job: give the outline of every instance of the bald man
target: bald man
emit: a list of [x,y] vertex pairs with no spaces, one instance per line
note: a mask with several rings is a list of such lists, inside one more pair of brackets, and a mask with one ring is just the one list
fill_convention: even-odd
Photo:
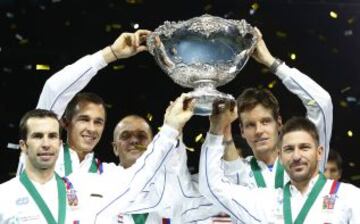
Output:
[[113,150],[115,155],[119,158],[120,164],[124,169],[128,168],[133,165],[136,161],[142,154],[147,145],[151,142],[153,136],[152,131],[150,126],[145,119],[137,115],[129,115],[120,120],[116,126],[114,130],[113,139]]
[[[113,140],[112,145],[114,154],[118,157],[119,161],[119,165],[125,169],[127,169],[133,165],[136,161],[144,152],[147,146],[149,145],[153,138],[153,134],[150,126],[146,120],[140,116],[136,115],[128,115],[120,120],[114,129],[113,136]],[[131,214],[133,215],[118,213],[120,214],[114,214],[114,220],[116,220],[120,223],[135,223],[133,224],[142,223],[147,224],[154,223],[162,223],[162,218],[159,213],[151,212],[153,213],[137,214]]]

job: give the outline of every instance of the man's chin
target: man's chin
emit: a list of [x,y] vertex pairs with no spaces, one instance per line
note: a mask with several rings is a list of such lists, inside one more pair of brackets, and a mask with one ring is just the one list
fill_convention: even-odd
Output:
[[309,178],[309,174],[307,172],[303,171],[301,172],[293,172],[290,174],[290,178],[295,181],[297,182],[301,182],[307,180]]
[[255,150],[254,151],[258,154],[260,154],[271,151],[270,147],[266,145],[262,145],[264,146],[259,146],[255,147]]

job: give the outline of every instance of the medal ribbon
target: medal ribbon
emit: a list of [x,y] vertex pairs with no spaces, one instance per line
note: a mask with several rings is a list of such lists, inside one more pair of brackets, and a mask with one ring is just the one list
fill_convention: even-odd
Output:
[[[65,172],[65,176],[67,176],[71,174],[73,172],[72,167],[72,161],[71,159],[69,146],[70,145],[66,144],[64,146],[64,156]],[[100,161],[95,159],[95,157],[94,156],[92,161],[88,172],[92,173],[96,173],[99,170],[100,175],[102,172],[102,165]]]
[[147,218],[149,214],[147,213],[143,213],[145,214],[132,214],[132,218],[133,218],[135,224],[145,224]]
[[[254,177],[258,187],[261,188],[265,188],[266,186],[266,184],[263,176],[261,172],[261,168],[259,166],[255,157],[252,157],[251,162],[250,160],[251,169],[254,174]],[[275,188],[282,188],[284,184],[284,169],[280,161],[278,161],[275,175]]]
[[22,172],[20,176],[20,181],[26,189],[31,196],[35,202],[48,223],[54,223],[63,224],[65,223],[66,209],[66,191],[65,186],[61,178],[55,173],[56,180],[57,184],[58,196],[58,222],[56,222],[50,210],[47,205],[30,180],[27,175],[26,172]]
[[[301,210],[296,218],[294,222],[294,224],[302,224],[304,221],[309,211],[320,193],[326,182],[326,180],[325,176],[321,173],[319,173],[319,177],[311,191]],[[284,197],[283,208],[284,218],[285,224],[292,224],[291,204],[290,197],[291,199],[290,186],[290,180],[285,186],[283,192],[283,199]]]

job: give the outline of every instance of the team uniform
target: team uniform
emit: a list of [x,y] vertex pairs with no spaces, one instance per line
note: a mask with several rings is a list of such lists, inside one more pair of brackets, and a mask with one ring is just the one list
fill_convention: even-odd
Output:
[[[298,96],[302,101],[307,111],[307,117],[316,124],[320,134],[320,141],[325,147],[324,156],[320,165],[324,168],[329,148],[329,143],[331,135],[332,125],[332,103],[329,94],[316,83],[307,76],[296,69],[290,68],[284,64],[278,67],[276,74],[290,91]],[[221,167],[223,168],[225,176],[233,183],[253,188],[263,187],[274,188],[283,187],[290,179],[277,159],[272,167],[267,166],[264,162],[256,160],[253,156],[244,159],[240,158],[234,161],[222,161]],[[211,223],[212,220],[217,220],[214,216],[220,212],[228,212],[224,208],[216,206],[201,195],[198,191],[198,182],[193,179],[187,172],[182,172],[182,177],[178,177],[178,184],[177,189],[180,189],[178,193],[181,197],[180,200],[183,201],[182,208],[178,208],[177,211],[186,211],[186,213],[177,214],[176,217],[180,218],[182,223]],[[262,180],[262,184],[258,180],[259,172]],[[186,157],[182,159],[186,162]],[[185,165],[183,170],[187,169]]]
[[[74,63],[67,66],[50,77],[46,82],[40,95],[36,109],[37,108],[50,110],[57,114],[59,119],[62,117],[67,105],[76,94],[84,88],[97,73],[100,69],[104,68],[107,64],[104,60],[101,50],[92,55],[85,56]],[[74,171],[86,173],[89,172],[96,172],[101,173],[100,161],[94,157],[94,152],[90,153],[85,156],[84,160],[80,162],[79,158],[76,152],[65,145],[60,150],[58,159],[55,166],[55,171],[61,176],[68,176]],[[25,165],[25,156],[21,153],[17,172],[18,176],[24,169]],[[96,165],[98,169],[94,171],[91,171],[91,167],[94,163],[100,165]],[[66,155],[65,151],[68,151],[69,156]]]
[[[171,156],[176,155],[178,132],[175,130],[165,125],[156,136],[148,148],[132,167],[125,169],[115,165],[107,165],[108,172],[99,175],[95,173],[74,173],[68,177],[64,178],[56,175],[61,182],[60,186],[54,185],[55,181],[53,179],[42,186],[31,181],[43,199],[56,220],[57,216],[58,198],[57,189],[64,188],[66,193],[66,198],[62,205],[66,204],[66,219],[65,223],[112,223],[114,215],[120,211],[124,213],[140,213],[153,211],[162,206],[162,196],[164,193],[166,181],[164,172],[160,172]],[[25,173],[23,171],[20,176],[12,179],[0,185],[0,195],[6,203],[1,203],[0,208],[0,223],[48,223],[44,218],[44,216],[39,208],[45,206],[36,206],[34,199],[25,188],[20,180]],[[157,184],[151,183],[156,178]]]
[[[333,115],[333,107],[330,94],[310,78],[296,69],[288,67],[284,62],[277,69],[276,74],[282,81],[286,88],[291,92],[297,95],[302,102],[306,109],[306,117],[315,124],[318,130],[320,143],[324,148],[323,156],[320,162],[320,170],[324,171],[330,147],[330,141],[332,129]],[[290,180],[288,176],[277,159],[273,167],[268,167],[264,162],[257,160],[252,155],[244,159],[242,158],[232,161],[225,161],[224,164],[225,175],[231,179],[233,183],[240,184],[253,188],[258,187],[270,187],[277,188]],[[259,180],[258,176],[262,176],[263,181]]]
[[[61,70],[49,78],[46,82],[44,86],[38,102],[37,108],[52,110],[61,118],[67,105],[74,96],[85,87],[98,72],[101,69],[108,65],[104,60],[101,50],[94,54],[85,56],[74,63]],[[77,153],[66,145],[63,145],[59,152],[59,157],[56,163],[55,170],[62,177],[70,175],[74,171],[81,174],[94,173],[100,174],[105,173],[112,172],[112,164],[102,163],[94,157],[94,153],[90,153],[85,156],[84,160],[80,162]],[[127,223],[131,224],[135,222],[135,216],[123,214],[121,208],[114,216],[114,223]],[[154,213],[155,214],[146,214],[146,223],[160,224],[164,221],[158,214]],[[24,169],[25,159],[24,155],[21,155],[18,170],[18,176]]]
[[[251,188],[233,183],[224,176],[224,171],[221,165],[221,158],[224,152],[224,148],[222,144],[223,137],[214,135],[208,133],[202,149],[200,163],[200,190],[208,199],[231,215],[234,223],[285,223],[292,223],[296,222],[309,224],[316,223],[360,223],[360,206],[358,202],[360,198],[360,189],[350,184],[342,183],[331,180],[327,180],[321,173],[315,177],[310,181],[308,190],[302,195],[289,181],[284,188]],[[310,203],[312,198],[314,202]]]

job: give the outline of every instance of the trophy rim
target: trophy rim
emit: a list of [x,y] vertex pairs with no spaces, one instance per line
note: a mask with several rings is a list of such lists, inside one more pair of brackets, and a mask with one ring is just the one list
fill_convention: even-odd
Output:
[[[149,51],[155,58],[157,63],[164,72],[176,83],[184,87],[195,88],[194,82],[206,82],[211,81],[215,83],[214,86],[216,87],[224,85],[233,80],[246,64],[255,47],[258,37],[255,28],[253,27],[243,19],[240,20],[228,19],[208,14],[203,14],[203,15],[186,20],[181,20],[177,22],[168,20],[154,30],[147,38],[147,44]],[[179,78],[182,77],[180,73],[183,68],[178,64],[176,69],[179,71],[175,71],[162,65],[164,64],[159,58],[158,48],[155,43],[155,39],[158,35],[162,44],[162,39],[171,38],[175,33],[181,29],[185,29],[194,32],[200,36],[207,38],[212,35],[218,33],[227,33],[230,26],[237,31],[237,33],[243,37],[246,35],[251,34],[251,41],[248,46],[234,56],[233,56],[232,60],[237,60],[241,61],[241,66],[240,63],[233,64],[221,63],[216,63],[210,64],[202,63],[200,67],[193,64],[190,65],[195,70],[202,66],[206,68],[209,67],[213,67],[218,68],[219,72],[214,70],[214,77],[200,77],[196,76],[192,77],[190,81]],[[230,68],[226,77],[222,76],[221,80],[217,77],[224,68]],[[212,22],[221,25],[211,25]],[[184,67],[191,67],[188,65],[184,65]],[[163,50],[165,53],[165,46]]]

